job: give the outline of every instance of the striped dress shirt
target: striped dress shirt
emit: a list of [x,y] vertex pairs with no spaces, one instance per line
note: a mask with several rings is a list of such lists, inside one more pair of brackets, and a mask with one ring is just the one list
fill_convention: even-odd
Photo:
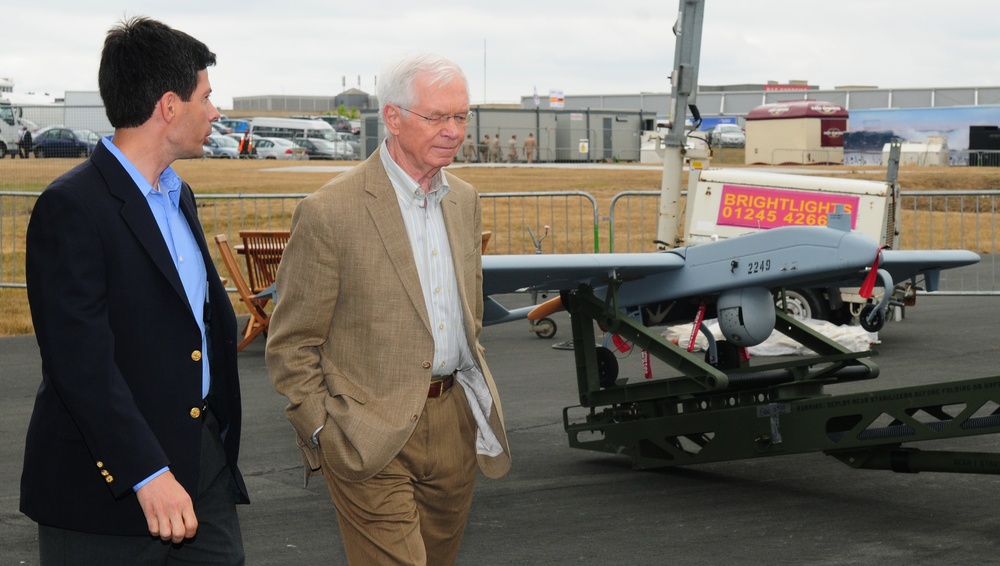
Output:
[[449,189],[443,172],[439,171],[432,180],[430,191],[425,194],[419,184],[394,162],[383,141],[381,153],[382,163],[395,190],[419,276],[427,312],[430,320],[435,346],[432,374],[441,376],[448,375],[457,370],[473,367],[474,363],[465,334],[462,310],[447,232],[445,227],[441,204]]

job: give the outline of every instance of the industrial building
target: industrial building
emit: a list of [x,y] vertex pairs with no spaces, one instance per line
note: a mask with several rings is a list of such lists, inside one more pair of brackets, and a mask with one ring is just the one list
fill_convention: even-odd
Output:
[[[716,86],[701,86],[694,102],[707,126],[723,119],[745,125],[745,117],[758,107],[781,102],[813,100],[840,107],[848,112],[848,131],[844,133],[843,161],[849,163],[881,163],[883,145],[890,137],[901,136],[909,143],[923,143],[933,135],[935,144],[945,143],[952,164],[969,163],[969,129],[1000,125],[1000,86],[887,89],[865,86],[847,86],[824,90],[800,80],[784,84],[775,83]],[[567,93],[556,100],[532,95],[522,96],[520,104],[473,106],[476,115],[467,132],[477,142],[486,135],[499,136],[504,150],[511,135],[522,141],[530,131],[538,141],[537,161],[639,161],[645,131],[655,130],[657,121],[670,115],[671,93],[640,93],[634,94],[576,95]],[[339,107],[356,108],[362,113],[363,154],[371,153],[383,137],[379,128],[377,98],[355,88],[333,97],[304,97],[275,95],[234,98],[234,110],[247,117],[255,112],[320,113],[334,111]],[[1000,151],[1000,146],[971,150]]]

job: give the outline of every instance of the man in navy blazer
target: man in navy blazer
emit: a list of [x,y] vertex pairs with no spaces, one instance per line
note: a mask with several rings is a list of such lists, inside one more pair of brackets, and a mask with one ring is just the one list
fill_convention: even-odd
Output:
[[168,564],[175,560],[203,564],[243,564],[243,549],[235,504],[249,502],[237,461],[240,441],[241,405],[236,356],[236,324],[232,305],[208,251],[191,189],[169,166],[176,159],[202,156],[202,142],[219,114],[211,101],[207,70],[216,58],[202,42],[153,20],[137,17],[111,29],[106,39],[99,72],[99,88],[115,133],[98,144],[90,159],[54,181],[38,198],[28,225],[26,275],[31,314],[42,359],[42,378],[27,434],[21,489],[21,511],[38,523],[41,564]]

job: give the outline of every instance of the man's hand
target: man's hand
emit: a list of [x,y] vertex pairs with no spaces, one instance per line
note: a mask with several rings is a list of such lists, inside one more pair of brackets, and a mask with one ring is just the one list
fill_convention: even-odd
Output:
[[165,541],[169,540],[177,544],[195,535],[198,525],[191,498],[186,491],[177,481],[171,472],[167,471],[150,481],[136,492],[137,497],[147,521],[149,532]]

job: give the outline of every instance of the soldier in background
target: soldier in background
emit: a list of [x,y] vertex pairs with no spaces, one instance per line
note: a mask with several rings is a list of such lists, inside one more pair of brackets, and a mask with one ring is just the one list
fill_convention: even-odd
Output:
[[490,140],[489,134],[486,134],[482,140],[479,145],[480,161],[483,162],[489,162]]
[[527,163],[533,163],[535,158],[535,153],[537,146],[537,142],[532,133],[528,133],[528,138],[524,141],[523,150]]
[[471,134],[467,134],[466,139],[463,143],[461,152],[463,161],[470,163],[476,161],[476,156],[477,150],[474,142],[472,139]]
[[501,158],[500,136],[499,132],[493,139],[489,141],[489,162],[500,162]]

